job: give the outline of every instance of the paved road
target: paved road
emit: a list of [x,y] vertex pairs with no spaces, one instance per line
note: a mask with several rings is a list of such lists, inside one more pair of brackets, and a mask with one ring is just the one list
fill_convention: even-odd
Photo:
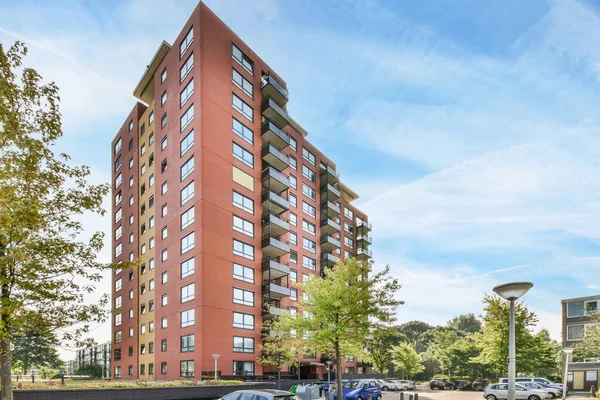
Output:
[[[448,390],[444,391],[438,390],[432,390],[424,387],[422,388],[418,388],[413,391],[405,392],[404,400],[409,400],[409,395],[419,394],[419,400],[484,400],[483,397],[482,392],[462,391],[458,391]],[[384,392],[382,400],[400,400],[400,393],[396,392]],[[590,400],[593,398],[587,397],[576,396],[568,395],[569,400]]]

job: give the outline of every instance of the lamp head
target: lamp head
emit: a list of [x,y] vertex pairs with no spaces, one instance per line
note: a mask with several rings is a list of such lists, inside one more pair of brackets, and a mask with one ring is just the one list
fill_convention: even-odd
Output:
[[512,283],[508,283],[496,286],[493,289],[494,292],[506,300],[512,301],[516,300],[522,296],[530,289],[533,287],[533,283],[529,282],[514,282]]
[[219,358],[220,356],[220,354],[212,354],[212,356],[215,360]]
[[574,349],[572,348],[566,347],[568,348],[563,348],[562,350],[565,354],[570,355],[568,354],[572,354]]

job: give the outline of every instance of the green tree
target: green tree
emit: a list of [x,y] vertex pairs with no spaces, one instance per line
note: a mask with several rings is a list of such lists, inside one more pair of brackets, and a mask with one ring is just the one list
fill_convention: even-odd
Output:
[[391,350],[392,358],[394,365],[401,373],[403,378],[409,378],[418,373],[422,372],[424,368],[421,357],[416,351],[412,345],[406,342],[404,342],[396,346],[393,346]]
[[399,333],[394,329],[382,329],[373,333],[372,338],[368,341],[367,348],[371,360],[372,360],[374,369],[378,372],[391,374],[393,367],[391,348],[407,340],[406,336]]
[[433,340],[429,345],[426,351],[423,353],[423,357],[429,361],[435,361],[443,373],[450,373],[452,368],[451,351],[454,344],[462,338],[464,334],[453,329],[439,326],[433,329]]
[[19,367],[24,376],[33,367],[41,368],[46,367],[58,369],[63,365],[56,350],[56,346],[58,346],[58,341],[53,333],[49,332],[29,331],[22,335],[13,338],[13,365]]
[[459,315],[448,321],[447,326],[454,329],[468,334],[472,334],[478,332],[481,328],[482,325],[480,320],[472,313],[465,314]]
[[415,321],[417,320],[404,323],[396,327],[397,332],[401,334],[405,335],[409,343],[416,344],[420,336],[424,333],[433,329],[432,326],[422,321]]
[[108,295],[103,296],[99,303],[89,304],[89,294],[96,292],[103,266],[97,261],[97,255],[103,245],[103,233],[91,233],[86,242],[80,238],[83,228],[80,216],[85,213],[105,214],[101,201],[109,191],[109,185],[94,186],[88,183],[90,172],[88,167],[71,165],[67,154],[54,154],[56,142],[62,135],[58,88],[54,83],[43,84],[40,76],[35,70],[21,65],[28,50],[18,41],[7,50],[0,43],[0,381],[0,400],[12,400],[11,368],[12,362],[11,344],[14,332],[23,332],[34,328],[57,332],[61,330],[60,340],[79,340],[92,323],[101,323],[105,318]]
[[264,366],[275,366],[277,374],[278,388],[280,388],[281,374],[281,368],[285,366],[290,367],[298,363],[298,351],[301,344],[296,338],[292,336],[290,330],[278,331],[274,330],[274,324],[272,320],[268,320],[263,324],[262,343],[260,347],[260,355],[258,359],[259,363]]
[[574,346],[574,350],[573,355],[576,360],[582,360],[586,358],[595,358],[600,357],[600,312],[596,312],[592,314],[592,320],[590,324],[585,327],[585,333],[583,341]]
[[[388,266],[381,272],[370,275],[371,268],[368,263],[351,258],[337,263],[333,268],[325,270],[323,279],[312,279],[300,286],[306,293],[306,301],[302,301],[298,304],[301,312],[295,318],[285,314],[275,322],[275,331],[283,331],[294,329],[310,349],[317,353],[333,355],[336,365],[341,366],[341,357],[345,355],[361,355],[367,344],[365,340],[372,332],[394,323],[397,307],[403,303],[395,298],[400,286],[398,281],[390,276]],[[338,398],[342,399],[341,374],[337,373],[336,377],[338,388]]]
[[75,375],[90,376],[91,378],[98,379],[102,379],[103,377],[103,368],[101,365],[88,363],[89,364],[84,364],[78,367],[77,372],[76,370]]

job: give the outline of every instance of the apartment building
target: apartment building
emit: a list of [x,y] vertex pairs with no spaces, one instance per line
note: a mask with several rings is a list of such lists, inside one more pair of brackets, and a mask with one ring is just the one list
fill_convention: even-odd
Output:
[[[561,301],[562,309],[562,344],[563,348],[572,348],[584,338],[586,327],[593,323],[591,314],[598,311],[600,303],[600,295],[595,296],[567,299]],[[572,389],[589,391],[592,386],[598,388],[600,384],[600,352],[598,357],[580,360],[574,359],[572,355],[569,356],[569,370],[567,378],[568,385]]]
[[102,378],[111,378],[111,341],[86,348],[76,350],[76,359],[73,361],[67,361],[67,373],[72,374],[76,373],[78,368],[83,365],[91,364],[100,365],[102,368]]
[[[200,2],[172,44],[162,41],[134,91],[137,101],[112,142],[113,184],[113,262],[141,260],[139,268],[115,270],[113,277],[113,378],[161,380],[213,377],[215,354],[220,375],[261,375],[274,372],[257,364],[262,321],[286,313],[297,313],[295,303],[303,294],[297,284],[318,275],[341,258],[353,257],[367,261],[371,258],[371,225],[366,215],[351,204],[359,196],[341,181],[335,164],[307,140],[308,133],[287,112],[288,93],[285,82],[214,14]],[[302,358],[299,369],[288,373],[305,377],[321,376],[327,372],[320,358]],[[367,372],[363,363],[353,359],[342,364],[341,370]]]

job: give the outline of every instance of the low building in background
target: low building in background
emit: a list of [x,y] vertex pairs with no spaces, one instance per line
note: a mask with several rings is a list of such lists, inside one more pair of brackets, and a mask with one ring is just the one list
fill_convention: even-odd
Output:
[[[598,310],[600,299],[600,295],[586,297],[576,298],[562,300],[562,344],[563,348],[572,348],[583,340],[586,327],[593,323],[591,315]],[[583,390],[588,391],[593,387],[598,388],[600,384],[600,353],[597,358],[592,358],[581,360],[573,360],[573,355],[569,355],[569,370],[567,378],[569,388],[575,390]]]
[[78,368],[77,360],[69,360],[65,362],[66,372],[67,375],[74,375]]
[[73,362],[77,365],[73,372],[76,373],[78,368],[87,364],[94,364],[102,366],[103,369],[102,378],[111,378],[111,342],[109,341],[98,345],[77,350],[76,355],[76,360]]

